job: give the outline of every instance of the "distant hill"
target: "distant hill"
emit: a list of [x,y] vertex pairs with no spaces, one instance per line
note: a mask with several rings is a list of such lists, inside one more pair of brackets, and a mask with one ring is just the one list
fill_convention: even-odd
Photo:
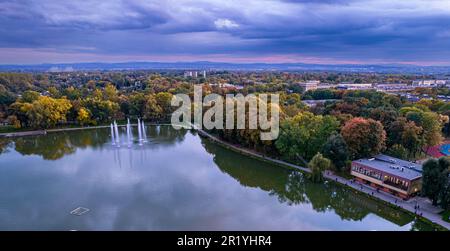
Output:
[[0,71],[49,72],[86,71],[103,70],[107,71],[114,70],[186,70],[190,69],[203,70],[231,70],[254,71],[327,71],[350,72],[365,72],[388,73],[433,74],[441,74],[450,73],[450,66],[422,66],[397,64],[387,65],[368,65],[346,64],[335,65],[321,64],[287,63],[274,64],[266,63],[226,63],[216,62],[201,61],[197,62],[136,62],[114,63],[78,63],[56,64],[15,65],[0,65]]

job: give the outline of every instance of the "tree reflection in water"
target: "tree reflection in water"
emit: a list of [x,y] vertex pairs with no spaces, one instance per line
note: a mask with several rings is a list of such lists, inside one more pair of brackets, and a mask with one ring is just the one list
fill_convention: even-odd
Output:
[[430,225],[416,219],[404,212],[378,202],[349,188],[329,182],[321,183],[312,183],[300,172],[265,162],[261,161],[255,161],[253,158],[245,157],[238,153],[226,149],[206,139],[202,139],[202,143],[206,150],[214,156],[214,161],[221,170],[235,179],[243,186],[258,188],[268,192],[272,196],[276,196],[281,203],[285,203],[289,205],[310,204],[313,209],[318,212],[324,212],[332,210],[344,220],[360,221],[371,213],[373,213],[398,225],[403,226],[413,221],[412,230],[433,230]]
[[0,138],[0,154],[1,154],[7,151],[8,148],[10,143],[11,143],[11,140],[7,138]]
[[[37,155],[46,160],[57,160],[67,155],[75,153],[77,149],[84,149],[88,147],[96,149],[110,147],[111,137],[109,129],[85,129],[87,130],[64,131],[56,133],[52,132],[45,135],[11,138],[0,138],[0,154],[10,148],[12,148],[23,155]],[[147,135],[150,140],[150,142],[144,146],[150,148],[170,146],[183,141],[187,131],[183,129],[179,130],[175,130],[168,126],[149,126]],[[125,142],[126,138],[126,133],[123,128],[120,128],[121,142]],[[137,128],[133,127],[133,134],[137,136]],[[158,138],[152,141],[151,138]]]

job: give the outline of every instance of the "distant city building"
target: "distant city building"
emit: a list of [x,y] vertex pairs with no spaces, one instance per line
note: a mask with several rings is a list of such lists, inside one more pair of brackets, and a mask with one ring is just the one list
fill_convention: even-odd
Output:
[[400,197],[406,199],[419,193],[422,187],[422,169],[421,165],[385,155],[380,154],[372,158],[352,161],[351,168],[351,173],[355,178],[358,181],[371,186]]
[[435,87],[444,86],[447,84],[447,80],[415,80],[414,82],[413,80],[412,86],[417,87]]
[[202,78],[203,77],[206,78],[206,72],[205,70],[200,73],[198,71],[185,71],[184,73],[184,77],[189,77],[196,78],[200,76],[201,73]]
[[318,85],[317,88],[318,89],[328,89],[337,88],[338,85],[325,83],[322,83]]
[[244,86],[240,85],[235,85],[227,83],[220,83],[218,84],[208,84],[211,86],[218,86],[219,88],[228,89],[232,89],[239,90],[244,88]]
[[411,86],[413,85],[401,84],[377,84],[375,87],[377,91],[386,92],[397,92],[406,91],[410,91],[414,90],[415,87]]
[[197,73],[198,75],[197,71],[185,71],[184,73],[184,77],[197,77]]
[[337,85],[338,90],[339,89],[348,90],[364,90],[373,89],[373,85],[368,83],[364,84],[363,83],[359,84],[355,83],[341,83]]
[[413,102],[417,102],[421,100],[421,99],[425,99],[430,100],[435,99],[440,100],[446,102],[450,102],[450,96],[442,95],[438,95],[435,97],[433,97],[427,94],[417,95],[418,94],[404,93],[398,92],[400,93],[395,93],[401,96],[406,98],[408,101]]
[[302,100],[302,102],[306,104],[309,107],[313,107],[318,105],[319,104],[325,104],[327,102],[335,102],[338,100],[336,99],[324,99],[322,100]]
[[320,81],[309,81],[307,82],[299,83],[299,85],[302,89],[305,92],[311,90],[315,90],[317,89],[319,84],[320,84]]

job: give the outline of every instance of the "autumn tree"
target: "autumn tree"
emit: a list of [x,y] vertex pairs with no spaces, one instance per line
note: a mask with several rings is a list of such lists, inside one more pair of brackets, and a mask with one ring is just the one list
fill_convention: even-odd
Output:
[[114,101],[112,102],[117,101],[118,95],[117,89],[116,88],[113,84],[109,83],[107,83],[104,89],[103,94],[105,100]]
[[85,108],[80,108],[78,111],[77,120],[80,125],[83,125],[88,124],[92,122],[91,119],[91,115],[89,111]]
[[366,119],[359,117],[354,118],[347,122],[341,130],[342,135],[349,148],[352,158],[362,158],[371,156],[380,153],[385,147],[386,134],[381,123],[372,119]]
[[144,118],[148,120],[157,120],[161,118],[163,110],[162,109],[158,103],[155,97],[155,95],[151,94],[146,96],[143,113]]
[[55,99],[50,97],[44,96],[39,96],[37,100],[36,100],[31,103],[21,103],[21,111],[25,113],[27,117],[27,123],[30,127],[39,128],[45,128],[52,127],[59,123],[63,123],[66,122],[66,116],[68,112],[72,105],[67,99]]
[[171,101],[173,96],[171,93],[165,92],[161,92],[157,94],[155,96],[157,104],[161,107],[163,114],[169,114],[173,111],[173,107],[171,105]]

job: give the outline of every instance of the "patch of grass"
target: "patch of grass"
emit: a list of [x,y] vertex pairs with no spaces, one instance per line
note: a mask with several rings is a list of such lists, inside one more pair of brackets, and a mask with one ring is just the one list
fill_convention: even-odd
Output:
[[442,214],[442,219],[447,222],[450,222],[450,210],[446,210],[448,211],[444,211]]
[[17,129],[13,126],[0,126],[0,133],[8,133],[20,131],[20,129]]

